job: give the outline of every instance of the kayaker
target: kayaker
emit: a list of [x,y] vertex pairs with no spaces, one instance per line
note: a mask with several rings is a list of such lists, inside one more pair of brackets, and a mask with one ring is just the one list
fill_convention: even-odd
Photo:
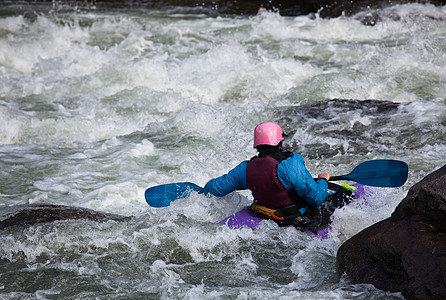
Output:
[[208,181],[204,188],[204,193],[208,195],[223,196],[237,190],[250,189],[253,195],[254,201],[250,208],[260,216],[273,219],[280,225],[294,225],[300,227],[309,226],[315,213],[321,215],[318,209],[327,197],[328,180],[331,176],[327,173],[320,173],[316,181],[311,175],[305,165],[303,158],[300,154],[284,151],[282,145],[285,136],[280,126],[273,122],[265,122],[256,126],[254,130],[254,148],[258,151],[258,155],[246,161],[242,162],[226,174]]

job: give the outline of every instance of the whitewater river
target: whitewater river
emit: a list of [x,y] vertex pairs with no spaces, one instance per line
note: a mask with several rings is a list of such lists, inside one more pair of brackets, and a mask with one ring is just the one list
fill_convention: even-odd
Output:
[[[49,223],[9,227],[0,231],[0,299],[285,299],[402,299],[400,294],[390,294],[367,285],[351,285],[337,278],[335,269],[336,253],[341,243],[361,230],[389,216],[413,184],[446,163],[446,7],[412,4],[377,11],[382,19],[374,26],[365,26],[357,18],[344,17],[328,20],[314,16],[282,17],[278,13],[262,11],[254,16],[214,16],[201,10],[93,9],[46,5],[3,5],[0,15],[0,206],[40,203],[61,204],[132,217],[126,221],[61,220]],[[269,120],[279,123],[289,135],[286,147],[302,154],[311,173],[328,172],[334,175],[346,174],[363,161],[382,158],[405,160],[410,168],[408,182],[399,189],[374,188],[369,199],[362,199],[336,212],[328,239],[321,240],[291,228],[280,228],[266,220],[257,228],[231,229],[217,222],[249,203],[252,199],[246,191],[236,192],[222,198],[209,198],[195,193],[164,208],[150,208],[144,200],[144,190],[149,187],[170,182],[191,181],[203,186],[210,178],[218,176],[255,154],[251,144],[254,125]]]

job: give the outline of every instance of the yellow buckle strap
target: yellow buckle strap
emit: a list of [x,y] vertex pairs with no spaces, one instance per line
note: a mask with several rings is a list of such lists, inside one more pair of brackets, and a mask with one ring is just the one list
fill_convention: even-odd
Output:
[[285,218],[281,217],[280,217],[275,214],[277,210],[266,207],[254,202],[251,206],[251,210],[252,210],[256,213],[262,214],[277,220],[282,220]]

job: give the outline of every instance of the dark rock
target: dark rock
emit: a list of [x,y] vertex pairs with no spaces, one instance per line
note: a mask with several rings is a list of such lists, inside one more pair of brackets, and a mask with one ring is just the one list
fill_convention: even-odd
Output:
[[[431,3],[437,5],[446,5],[446,0],[60,0],[56,1],[52,0],[26,0],[22,2],[40,3],[38,2],[51,3],[54,10],[63,9],[69,7],[89,9],[137,8],[141,7],[150,8],[169,8],[178,7],[200,9],[204,12],[213,15],[229,14],[244,15],[256,15],[261,8],[269,10],[278,10],[281,15],[288,16],[306,15],[319,12],[320,16],[324,18],[331,18],[338,17],[342,15],[351,16],[359,12],[369,11],[375,9],[380,9],[398,4],[411,3]],[[362,22],[369,25],[374,25],[378,19],[376,14],[369,14]]]
[[84,208],[58,205],[44,204],[28,204],[24,205],[9,206],[0,208],[0,230],[10,226],[19,225],[30,225],[38,223],[52,222],[58,220],[77,220],[82,219],[100,222],[104,222],[112,220],[115,221],[124,221],[130,219],[127,217],[111,214],[103,213]]
[[392,215],[393,220],[400,220],[408,218],[406,217],[414,218],[421,222],[425,222],[431,225],[432,227],[440,232],[446,233],[446,165],[435,172],[430,174],[410,189],[407,196],[398,206]]
[[337,252],[337,274],[352,283],[369,283],[380,289],[395,292],[401,292],[407,299],[446,299],[446,165],[440,169],[429,175],[411,188],[406,198],[400,203],[391,217],[365,229],[344,243]]

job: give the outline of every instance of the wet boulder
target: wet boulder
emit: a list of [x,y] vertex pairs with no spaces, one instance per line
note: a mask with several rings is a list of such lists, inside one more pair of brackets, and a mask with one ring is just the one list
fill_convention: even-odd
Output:
[[380,289],[395,292],[400,292],[408,299],[446,299],[446,165],[429,175],[411,188],[407,195],[397,207],[391,217],[365,229],[347,241],[339,248],[337,256],[337,274],[352,283],[369,283]]
[[60,205],[44,204],[27,204],[23,205],[7,206],[0,208],[0,230],[10,226],[21,225],[30,225],[40,223],[52,222],[58,220],[78,220],[80,219],[98,222],[115,221],[124,221],[130,219],[127,217],[94,211],[94,210],[84,208]]
[[258,13],[259,9],[274,10],[279,11],[281,15],[288,16],[292,16],[305,15],[313,13],[318,13],[323,18],[331,18],[338,17],[342,15],[351,16],[360,12],[368,12],[362,21],[373,25],[380,17],[373,10],[380,9],[394,5],[408,3],[431,3],[435,5],[446,5],[446,0],[298,0],[195,0],[93,0],[89,1],[81,0],[61,0],[59,1],[43,0],[51,3],[56,10],[59,6],[63,8],[69,5],[78,8],[119,8],[126,7],[167,8],[171,7],[192,8],[195,12],[199,11],[213,15],[229,14],[246,15],[254,15]]

